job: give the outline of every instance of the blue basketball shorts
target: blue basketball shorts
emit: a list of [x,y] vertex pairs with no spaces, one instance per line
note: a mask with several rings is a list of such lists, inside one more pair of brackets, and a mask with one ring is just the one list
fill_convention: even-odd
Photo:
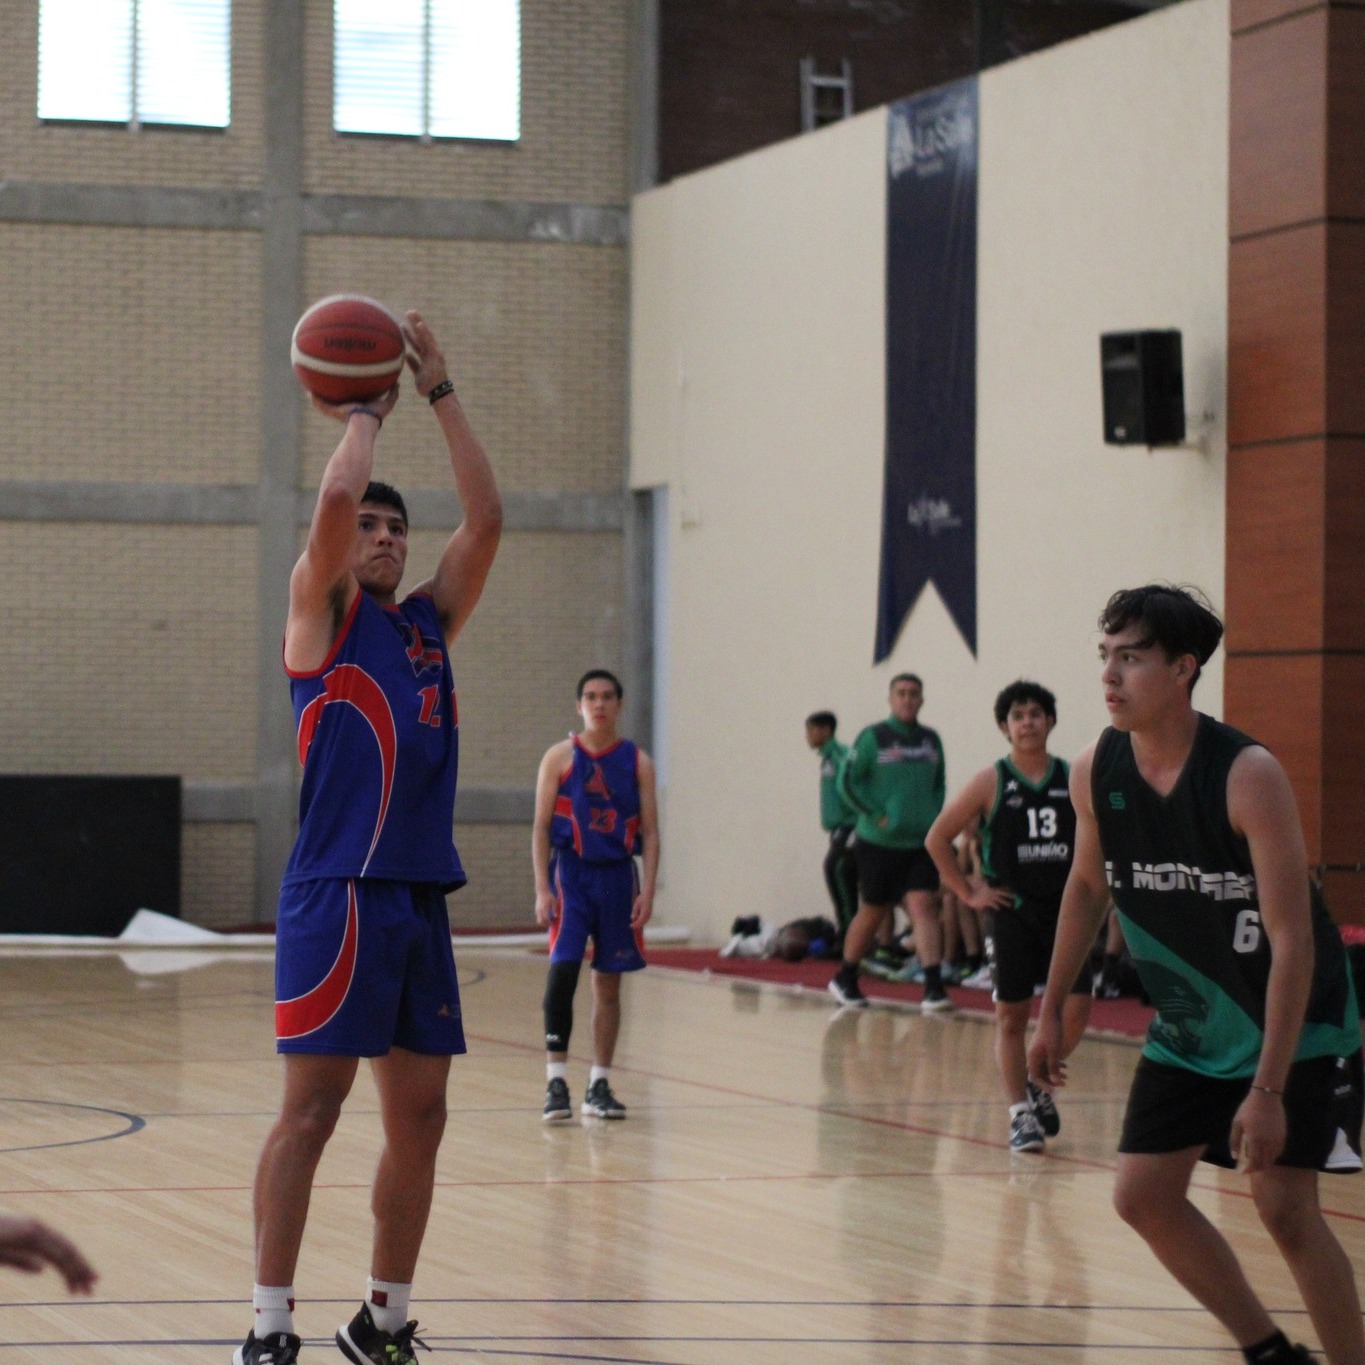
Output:
[[278,1052],[369,1057],[383,1056],[394,1046],[424,1054],[455,1055],[466,1051],[449,923],[443,895],[433,884],[367,879],[319,879],[284,885],[281,891],[276,926],[276,1027]]
[[626,858],[610,862],[585,862],[570,851],[557,849],[553,873],[556,895],[556,911],[549,932],[551,962],[581,962],[586,955],[587,939],[593,939],[593,970],[619,973],[638,970],[646,966],[641,939],[630,923],[637,886],[634,859]]

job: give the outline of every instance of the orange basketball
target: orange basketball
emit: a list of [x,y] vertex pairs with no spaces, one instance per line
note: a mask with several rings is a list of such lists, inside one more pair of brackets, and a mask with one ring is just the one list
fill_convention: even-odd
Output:
[[390,311],[374,299],[360,295],[343,294],[326,297],[307,309],[296,324],[291,341],[291,363],[305,389],[331,403],[362,402],[378,397],[392,387],[404,367],[405,342],[399,322]]

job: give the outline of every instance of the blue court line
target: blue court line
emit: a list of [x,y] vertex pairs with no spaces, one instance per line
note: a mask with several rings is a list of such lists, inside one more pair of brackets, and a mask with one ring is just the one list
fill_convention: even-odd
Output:
[[58,1108],[112,1116],[125,1120],[127,1124],[120,1130],[95,1136],[50,1143],[0,1148],[0,1154],[44,1150],[95,1143],[128,1136],[142,1130],[146,1125],[145,1119],[141,1116],[114,1109],[68,1102],[27,1099],[15,1097],[0,1097],[0,1105],[14,1104]]

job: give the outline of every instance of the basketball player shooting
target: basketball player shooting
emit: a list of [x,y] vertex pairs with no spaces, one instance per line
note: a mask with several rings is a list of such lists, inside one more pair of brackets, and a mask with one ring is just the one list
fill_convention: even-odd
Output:
[[354,1364],[411,1365],[417,1324],[407,1318],[412,1283],[431,1203],[436,1159],[446,1120],[445,1093],[451,1055],[466,1051],[444,893],[466,882],[452,838],[458,750],[456,698],[448,650],[480,599],[501,535],[501,504],[491,467],[463,412],[436,338],[416,311],[402,324],[415,388],[428,399],[444,439],[464,515],[430,577],[398,601],[408,550],[407,510],[396,489],[371,481],[377,436],[398,395],[397,386],[369,403],[313,404],[345,428],[324,472],[305,549],[292,572],[284,647],[304,771],[298,837],[283,880],[277,917],[276,1048],[284,1055],[284,1096],[278,1120],[266,1140],[255,1182],[256,1274],[253,1329],[233,1357],[234,1365],[294,1365],[302,1345],[293,1323],[293,1283],[315,1171],[364,1056],[372,1061],[385,1135],[371,1197],[374,1220],[369,1284],[362,1308],[336,1334],[337,1347]]

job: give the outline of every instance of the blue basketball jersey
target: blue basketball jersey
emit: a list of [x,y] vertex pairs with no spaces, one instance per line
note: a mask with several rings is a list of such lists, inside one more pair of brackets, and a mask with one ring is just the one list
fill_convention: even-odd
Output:
[[640,851],[640,807],[638,773],[638,749],[632,741],[622,739],[601,754],[591,754],[575,735],[572,766],[560,782],[550,831],[551,843],[558,848],[570,849],[586,862],[606,862],[626,859]]
[[414,594],[395,607],[383,607],[361,590],[326,662],[316,672],[290,675],[300,760],[304,767],[298,835],[284,879],[285,883],[316,878],[376,878],[437,883],[449,891],[466,881],[453,841],[453,809],[458,767],[458,716],[452,671],[435,605],[428,594]]

